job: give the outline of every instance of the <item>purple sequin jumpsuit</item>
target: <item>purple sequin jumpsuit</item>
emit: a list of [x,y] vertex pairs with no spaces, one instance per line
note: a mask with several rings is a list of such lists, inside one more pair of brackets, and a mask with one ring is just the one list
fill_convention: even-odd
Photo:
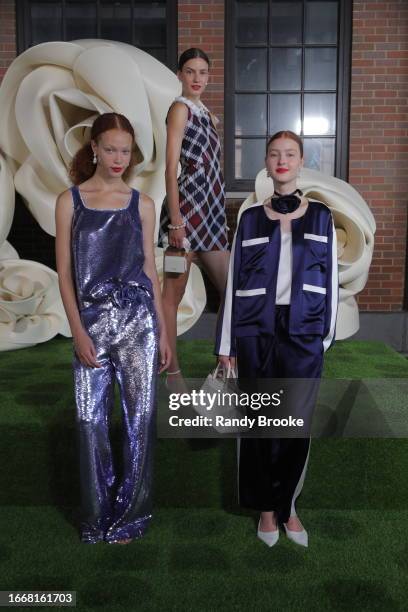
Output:
[[[78,306],[84,327],[94,343],[100,368],[87,367],[74,357],[74,376],[79,434],[82,511],[81,538],[83,542],[93,543],[103,540],[110,542],[142,536],[151,518],[152,447],[155,423],[156,385],[158,365],[158,329],[151,282],[143,270],[144,259],[141,223],[139,213],[139,193],[133,189],[127,206],[119,209],[94,209],[86,206],[77,187],[73,187],[72,260]],[[114,400],[115,380],[118,384],[123,417],[123,472],[119,476],[114,468],[109,437],[109,423]]]

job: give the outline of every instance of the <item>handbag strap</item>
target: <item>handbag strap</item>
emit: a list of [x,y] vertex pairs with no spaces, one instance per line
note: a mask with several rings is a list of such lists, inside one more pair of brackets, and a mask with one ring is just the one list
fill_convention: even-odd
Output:
[[237,374],[235,368],[231,366],[229,362],[227,370],[226,372],[224,368],[221,363],[219,361],[213,373],[213,379],[217,378],[220,372],[220,369],[222,369],[223,374],[222,378],[224,381],[229,378],[237,378]]

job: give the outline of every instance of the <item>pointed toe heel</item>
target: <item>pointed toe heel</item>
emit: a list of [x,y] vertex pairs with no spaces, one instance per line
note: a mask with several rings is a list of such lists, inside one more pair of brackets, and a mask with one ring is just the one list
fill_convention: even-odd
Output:
[[260,520],[258,524],[257,537],[269,547],[273,546],[278,542],[279,538],[279,528],[277,527],[276,531],[266,532],[260,530]]
[[285,531],[288,538],[297,544],[304,547],[308,547],[308,534],[306,530],[302,528],[302,531],[293,531],[288,529],[285,523],[284,525]]

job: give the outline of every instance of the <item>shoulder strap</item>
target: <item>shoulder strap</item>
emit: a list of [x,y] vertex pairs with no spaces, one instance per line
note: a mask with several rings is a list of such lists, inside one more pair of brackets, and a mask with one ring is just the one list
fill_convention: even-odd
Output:
[[73,185],[70,189],[72,197],[73,205],[74,210],[76,210],[83,207],[80,195],[78,186],[77,185]]
[[140,192],[136,189],[132,188],[131,203],[130,201],[129,208],[130,208],[134,207],[137,217],[140,217],[139,210],[139,206]]

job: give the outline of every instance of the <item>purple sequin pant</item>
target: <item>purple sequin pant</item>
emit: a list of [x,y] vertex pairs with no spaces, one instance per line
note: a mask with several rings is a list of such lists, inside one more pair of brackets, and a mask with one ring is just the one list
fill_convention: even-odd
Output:
[[[111,543],[119,540],[142,537],[151,519],[151,503],[153,447],[155,432],[156,387],[158,364],[158,336],[156,315],[153,300],[149,293],[142,288],[132,291],[130,296],[121,294],[85,308],[81,313],[83,323],[94,343],[101,368],[93,368],[83,365],[75,356],[74,363],[74,377],[80,452],[80,470],[82,509],[81,538],[83,542],[94,543],[104,540]],[[110,415],[113,409],[115,380],[119,385],[123,427],[123,472],[119,478],[114,469],[109,434]]]

